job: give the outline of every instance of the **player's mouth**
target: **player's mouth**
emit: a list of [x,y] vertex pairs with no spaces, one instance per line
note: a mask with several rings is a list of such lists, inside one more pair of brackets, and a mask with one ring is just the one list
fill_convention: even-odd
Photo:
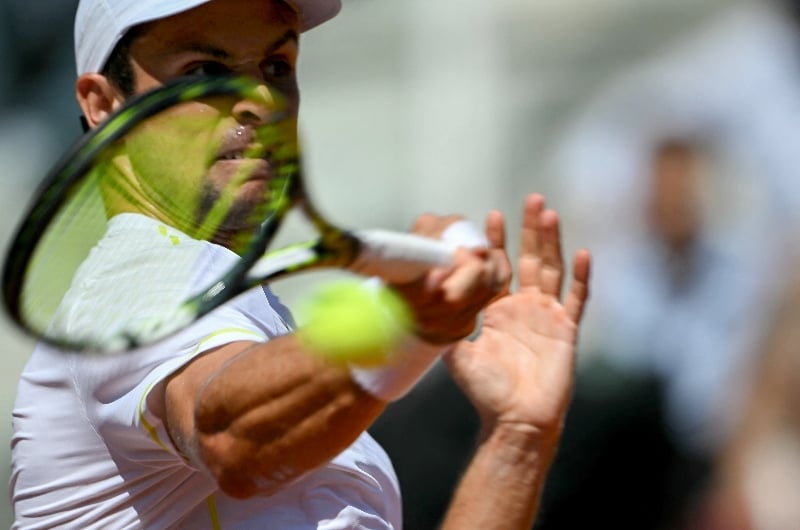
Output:
[[279,172],[281,167],[294,162],[297,157],[296,135],[294,122],[286,120],[260,126],[240,125],[228,129],[221,139],[221,145],[211,162],[220,176],[230,182],[270,181]]
[[241,160],[250,159],[260,159],[269,160],[271,155],[269,151],[264,151],[262,155],[258,148],[251,147],[245,150],[239,150],[222,154],[216,159],[222,161]]
[[273,154],[272,149],[260,143],[255,132],[251,127],[239,126],[229,131],[223,139],[222,145],[215,157],[214,164],[223,169],[238,172],[245,172],[241,176],[244,181],[269,178]]
[[269,163],[272,159],[272,151],[263,146],[256,144],[245,147],[229,150],[222,152],[217,156],[216,160],[219,162],[233,162],[259,160]]

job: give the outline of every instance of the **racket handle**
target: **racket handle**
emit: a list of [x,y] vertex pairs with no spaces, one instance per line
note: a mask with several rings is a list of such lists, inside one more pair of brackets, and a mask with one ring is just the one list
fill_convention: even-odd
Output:
[[359,230],[351,232],[362,244],[361,251],[348,269],[356,273],[367,276],[377,276],[389,283],[406,283],[418,278],[432,268],[451,265],[456,249],[460,246],[467,246],[454,241],[436,240],[411,234],[377,229]]

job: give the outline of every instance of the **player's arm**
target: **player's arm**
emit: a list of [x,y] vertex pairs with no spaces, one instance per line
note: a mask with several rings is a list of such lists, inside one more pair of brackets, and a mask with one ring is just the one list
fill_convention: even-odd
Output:
[[[561,290],[564,267],[561,256],[558,220],[555,212],[544,210],[543,198],[532,194],[526,202],[518,267],[519,291],[498,298],[486,309],[481,336],[473,343],[462,341],[445,359],[453,377],[473,404],[481,418],[482,432],[478,447],[455,492],[444,523],[444,530],[530,529],[534,519],[547,473],[555,454],[565,413],[571,396],[578,325],[588,293],[590,253],[582,250],[575,255],[573,276],[567,293],[562,300]],[[498,251],[504,246],[503,218],[495,212],[487,223],[490,246]]]
[[257,493],[273,491],[287,481],[329,460],[353,442],[384,408],[384,403],[368,394],[353,382],[346,367],[324,362],[318,357],[306,353],[296,335],[290,334],[262,343],[232,343],[197,358],[172,377],[166,388],[167,425],[174,442],[195,465],[208,468],[226,493],[236,497],[246,497]]
[[[165,392],[167,425],[174,443],[195,465],[209,468],[225,492],[238,498],[273,491],[286,482],[328,461],[351,444],[383,410],[386,402],[363,390],[363,382],[356,383],[349,368],[327,363],[305,351],[303,343],[293,334],[262,343],[236,343],[227,345],[195,359],[169,380]],[[433,271],[419,281],[402,288],[418,319],[419,333],[426,341],[443,345],[457,341],[471,331],[478,313],[497,292],[505,277],[494,256],[484,251],[469,252],[460,250],[451,269]],[[439,222],[437,218],[425,217],[414,231],[424,234]]]

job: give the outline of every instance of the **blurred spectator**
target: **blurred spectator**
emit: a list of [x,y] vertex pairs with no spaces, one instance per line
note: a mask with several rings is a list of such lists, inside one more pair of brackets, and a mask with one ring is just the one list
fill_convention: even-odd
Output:
[[710,454],[723,438],[730,425],[730,383],[740,376],[739,369],[759,332],[758,318],[753,318],[751,304],[760,296],[759,283],[762,271],[728,251],[707,228],[705,210],[713,182],[705,145],[692,139],[668,139],[657,144],[652,152],[650,173],[642,176],[648,187],[642,204],[646,207],[641,223],[642,233],[598,250],[597,287],[594,291],[592,312],[593,332],[587,339],[608,361],[625,370],[656,376],[665,385],[666,417],[676,443],[692,454]]
[[[726,209],[712,212],[710,229],[722,226],[727,244],[739,246],[733,250],[770,260],[764,267],[782,266],[781,254],[787,241],[797,242],[800,231],[800,181],[795,174],[800,161],[800,0],[752,0],[737,2],[705,26],[616,79],[579,112],[563,136],[554,155],[553,170],[560,183],[560,190],[571,204],[569,214],[591,242],[637,231],[644,186],[642,176],[651,144],[668,134],[705,134],[713,138],[724,167],[725,183],[717,189],[717,202]],[[597,215],[598,207],[615,215]]]
[[[705,487],[716,454],[736,420],[737,398],[747,358],[760,329],[751,307],[760,299],[759,272],[720,245],[706,225],[708,197],[714,190],[713,151],[703,138],[689,137],[663,137],[648,151],[650,164],[641,176],[643,216],[637,224],[639,229],[597,248],[594,291],[584,344],[591,348],[589,359],[583,363],[561,450],[546,493],[540,528],[569,528],[603,522],[629,528],[677,528]],[[575,510],[574,505],[595,506],[589,510]],[[596,207],[598,215],[610,215]]]
[[[583,360],[574,402],[567,421],[563,446],[545,493],[540,528],[570,528],[584,525],[641,528],[685,528],[699,522],[686,520],[712,476],[719,454],[738,431],[761,341],[800,248],[800,139],[800,2],[758,0],[733,6],[723,17],[617,80],[578,115],[564,136],[553,161],[573,233],[577,230],[582,243],[596,250],[595,286],[582,339]],[[770,495],[752,496],[754,481],[750,480],[741,505],[758,504],[762,521]],[[770,465],[792,467],[796,454],[788,460],[777,459]],[[782,451],[767,449],[758,454],[775,456]],[[756,528],[787,528],[767,522]],[[758,466],[763,478],[770,466]],[[575,505],[592,507],[578,512]]]

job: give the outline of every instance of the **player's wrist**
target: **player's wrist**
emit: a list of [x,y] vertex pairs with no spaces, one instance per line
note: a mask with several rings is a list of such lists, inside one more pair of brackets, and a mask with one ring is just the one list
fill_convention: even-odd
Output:
[[484,424],[481,430],[480,440],[482,444],[498,449],[502,449],[502,453],[508,456],[517,455],[535,455],[537,460],[546,465],[552,460],[555,455],[561,431],[560,429],[545,429],[525,423],[498,421],[488,425]]
[[409,334],[388,354],[386,363],[376,366],[367,366],[355,364],[349,364],[351,376],[354,382],[371,395],[385,401],[390,402],[399,399],[408,393],[446,351],[453,347],[453,343],[437,344],[428,342],[416,336]]
[[477,318],[468,325],[455,329],[451,326],[445,330],[439,329],[428,329],[421,327],[417,327],[414,332],[415,337],[421,342],[433,345],[438,345],[442,346],[451,345],[472,335],[475,331],[477,327]]
[[[426,326],[418,322],[413,332],[406,335],[387,356],[385,362],[377,366],[350,365],[351,377],[360,387],[373,396],[388,402],[400,399],[416,385],[440,357],[454,346],[456,342],[470,335],[476,328],[477,320],[455,329],[452,322],[448,322],[446,327],[436,326]],[[479,248],[488,246],[485,236],[467,220],[453,222],[441,235],[441,240],[459,246],[470,248]]]

